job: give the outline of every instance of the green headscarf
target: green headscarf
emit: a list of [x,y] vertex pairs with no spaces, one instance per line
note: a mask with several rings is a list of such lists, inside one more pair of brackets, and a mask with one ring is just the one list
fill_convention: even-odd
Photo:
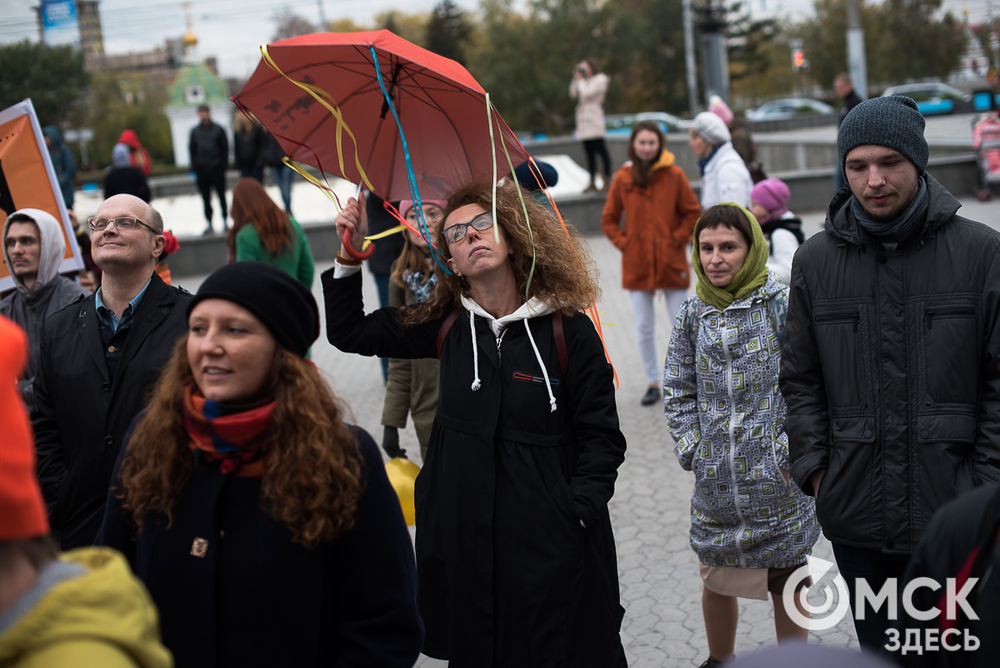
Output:
[[768,274],[766,263],[769,255],[769,247],[760,225],[751,212],[741,205],[726,201],[722,206],[731,206],[740,209],[749,221],[752,234],[752,241],[743,265],[730,284],[724,288],[714,286],[707,277],[701,264],[698,241],[696,238],[692,253],[692,265],[697,276],[696,294],[704,302],[723,310],[734,301],[745,297],[766,282]]

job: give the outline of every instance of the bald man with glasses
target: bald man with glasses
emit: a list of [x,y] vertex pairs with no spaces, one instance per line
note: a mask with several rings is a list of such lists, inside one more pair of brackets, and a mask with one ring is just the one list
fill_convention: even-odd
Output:
[[105,199],[89,222],[93,259],[103,272],[101,285],[94,294],[59,311],[46,320],[43,330],[41,364],[35,383],[31,412],[36,441],[38,472],[53,532],[64,550],[92,544],[99,529],[113,466],[129,425],[145,405],[153,385],[178,340],[186,332],[186,309],[191,297],[185,290],[166,285],[154,271],[164,245],[163,222],[158,212],[140,198],[122,194]]

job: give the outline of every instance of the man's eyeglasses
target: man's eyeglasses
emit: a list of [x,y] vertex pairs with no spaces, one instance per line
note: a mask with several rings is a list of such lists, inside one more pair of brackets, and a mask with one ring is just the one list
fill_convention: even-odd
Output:
[[443,235],[449,244],[454,244],[464,239],[470,226],[476,230],[481,232],[486,230],[493,226],[493,220],[490,213],[485,212],[480,214],[468,222],[452,225],[443,229]]
[[102,218],[92,217],[87,220],[89,228],[92,232],[105,230],[112,222],[118,230],[130,230],[135,228],[141,226],[156,234],[161,234],[157,230],[137,218],[128,216],[123,216],[114,218]]

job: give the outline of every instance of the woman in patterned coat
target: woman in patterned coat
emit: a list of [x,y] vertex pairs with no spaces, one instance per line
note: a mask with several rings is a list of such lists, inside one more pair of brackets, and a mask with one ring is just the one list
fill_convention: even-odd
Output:
[[[698,555],[704,587],[702,600],[710,657],[702,666],[712,667],[732,657],[738,616],[737,597],[766,599],[768,590],[773,594],[777,638],[806,640],[808,631],[793,622],[786,609],[794,597],[783,597],[784,586],[797,568],[803,565],[819,534],[812,500],[789,481],[787,438],[782,429],[786,408],[778,387],[781,339],[789,290],[767,271],[768,246],[752,214],[741,206],[729,203],[710,207],[696,223],[692,264],[698,279],[695,296],[684,302],[674,326],[664,376],[665,407],[680,466],[696,474],[691,506],[691,545]],[[798,588],[809,581],[795,576]]]

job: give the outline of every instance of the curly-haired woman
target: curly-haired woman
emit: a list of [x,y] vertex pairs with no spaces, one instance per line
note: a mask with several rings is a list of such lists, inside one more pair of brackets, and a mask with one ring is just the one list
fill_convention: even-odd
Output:
[[311,290],[315,272],[313,255],[303,230],[293,216],[284,211],[273,201],[259,181],[248,177],[240,180],[234,188],[230,210],[233,222],[226,239],[230,261],[258,260],[270,263],[282,268]]
[[[335,268],[322,274],[329,340],[343,351],[411,358],[441,357],[440,396],[426,462],[416,482],[418,597],[427,635],[423,653],[450,661],[451,668],[503,666],[617,667],[626,665],[619,634],[621,619],[615,548],[607,506],[626,445],[619,426],[611,371],[594,325],[580,310],[595,302],[598,290],[590,260],[547,208],[526,196],[527,220],[513,185],[497,189],[495,203],[489,183],[460,188],[449,198],[437,243],[452,273],[439,275],[434,297],[415,307],[364,312],[358,263],[339,256]],[[338,233],[349,232],[357,248],[367,228],[353,199],[337,219]]]
[[188,309],[188,335],[178,343],[146,411],[138,418],[116,469],[99,541],[123,551],[160,609],[164,641],[180,666],[413,666],[423,632],[416,609],[414,559],[399,503],[386,478],[378,448],[366,432],[343,422],[344,409],[304,353],[319,334],[318,309],[311,293],[284,271],[262,262],[241,262],[221,267],[204,281]]

